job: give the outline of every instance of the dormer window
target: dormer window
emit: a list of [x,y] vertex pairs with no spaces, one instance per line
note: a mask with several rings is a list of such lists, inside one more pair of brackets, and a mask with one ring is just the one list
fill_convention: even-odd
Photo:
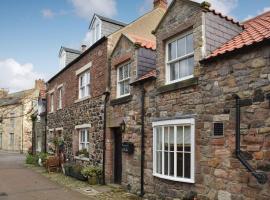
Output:
[[90,29],[91,33],[92,40],[91,41],[91,45],[93,44],[101,38],[101,27],[100,23],[101,23],[99,19],[97,17],[92,25],[91,30]]
[[167,84],[173,83],[191,78],[193,77],[194,69],[194,57],[193,38],[193,34],[191,33],[187,33],[185,34],[177,37],[169,41],[166,46],[166,51],[167,55],[166,62],[167,67],[166,70],[166,80]]

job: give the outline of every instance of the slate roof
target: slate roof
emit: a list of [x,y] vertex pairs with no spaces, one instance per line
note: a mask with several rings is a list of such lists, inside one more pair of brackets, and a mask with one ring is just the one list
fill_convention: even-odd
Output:
[[123,26],[123,27],[127,25],[127,24],[116,20],[105,17],[97,14],[95,14],[100,20],[108,22],[114,24],[121,26]]
[[217,49],[212,52],[205,60],[207,60],[218,56],[226,53],[236,51],[234,50],[240,49],[244,47],[250,46],[257,43],[270,39],[270,11],[265,13],[264,13],[243,23],[244,29],[241,33],[230,40]]
[[79,56],[82,52],[78,50],[69,48],[62,46],[59,52],[59,54],[60,56],[62,52],[64,49],[67,53],[68,52],[76,54],[79,54]]
[[19,104],[23,98],[24,98],[28,95],[32,93],[35,90],[33,89],[29,89],[31,90],[27,90],[14,93],[9,94],[5,97],[4,98],[0,98],[0,106],[6,106],[10,105]]

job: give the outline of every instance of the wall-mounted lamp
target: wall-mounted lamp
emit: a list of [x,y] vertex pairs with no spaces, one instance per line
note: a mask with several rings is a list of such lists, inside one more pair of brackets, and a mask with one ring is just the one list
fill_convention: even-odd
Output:
[[126,125],[124,119],[120,124],[120,128],[121,132],[125,132]]
[[266,93],[266,97],[269,102],[269,108],[270,106],[270,93],[268,93],[267,95]]

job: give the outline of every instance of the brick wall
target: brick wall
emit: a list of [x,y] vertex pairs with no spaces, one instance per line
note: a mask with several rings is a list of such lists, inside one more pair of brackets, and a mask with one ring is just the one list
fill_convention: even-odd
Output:
[[[63,128],[63,133],[66,149],[68,155],[74,155],[78,149],[78,131],[74,129],[76,125],[91,124],[91,128],[89,128],[90,136],[90,146],[89,150],[90,156],[90,163],[95,164],[101,164],[102,160],[103,144],[102,146],[103,136],[103,123],[104,107],[103,94],[106,90],[107,78],[107,41],[105,40],[90,50],[86,50],[83,56],[55,78],[48,84],[48,91],[55,90],[54,101],[55,112],[48,114],[48,129],[54,130],[57,128]],[[90,62],[92,62],[90,69],[91,82],[90,83],[90,93],[91,97],[84,100],[78,101],[78,93],[79,83],[78,76],[76,76],[76,71]],[[63,97],[62,101],[63,105],[61,110],[56,110],[58,100],[57,87],[63,83]],[[48,111],[50,111],[50,98],[48,98]],[[50,141],[54,135],[48,133],[49,139]]]

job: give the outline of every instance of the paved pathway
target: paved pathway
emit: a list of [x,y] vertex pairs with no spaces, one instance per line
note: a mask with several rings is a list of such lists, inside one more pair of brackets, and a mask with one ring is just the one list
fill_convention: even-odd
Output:
[[40,174],[35,172],[28,168],[24,167],[24,163],[25,157],[19,154],[0,152],[0,200],[76,200],[78,199],[83,200],[90,199],[85,196],[75,191],[73,191],[50,181],[50,180]]

